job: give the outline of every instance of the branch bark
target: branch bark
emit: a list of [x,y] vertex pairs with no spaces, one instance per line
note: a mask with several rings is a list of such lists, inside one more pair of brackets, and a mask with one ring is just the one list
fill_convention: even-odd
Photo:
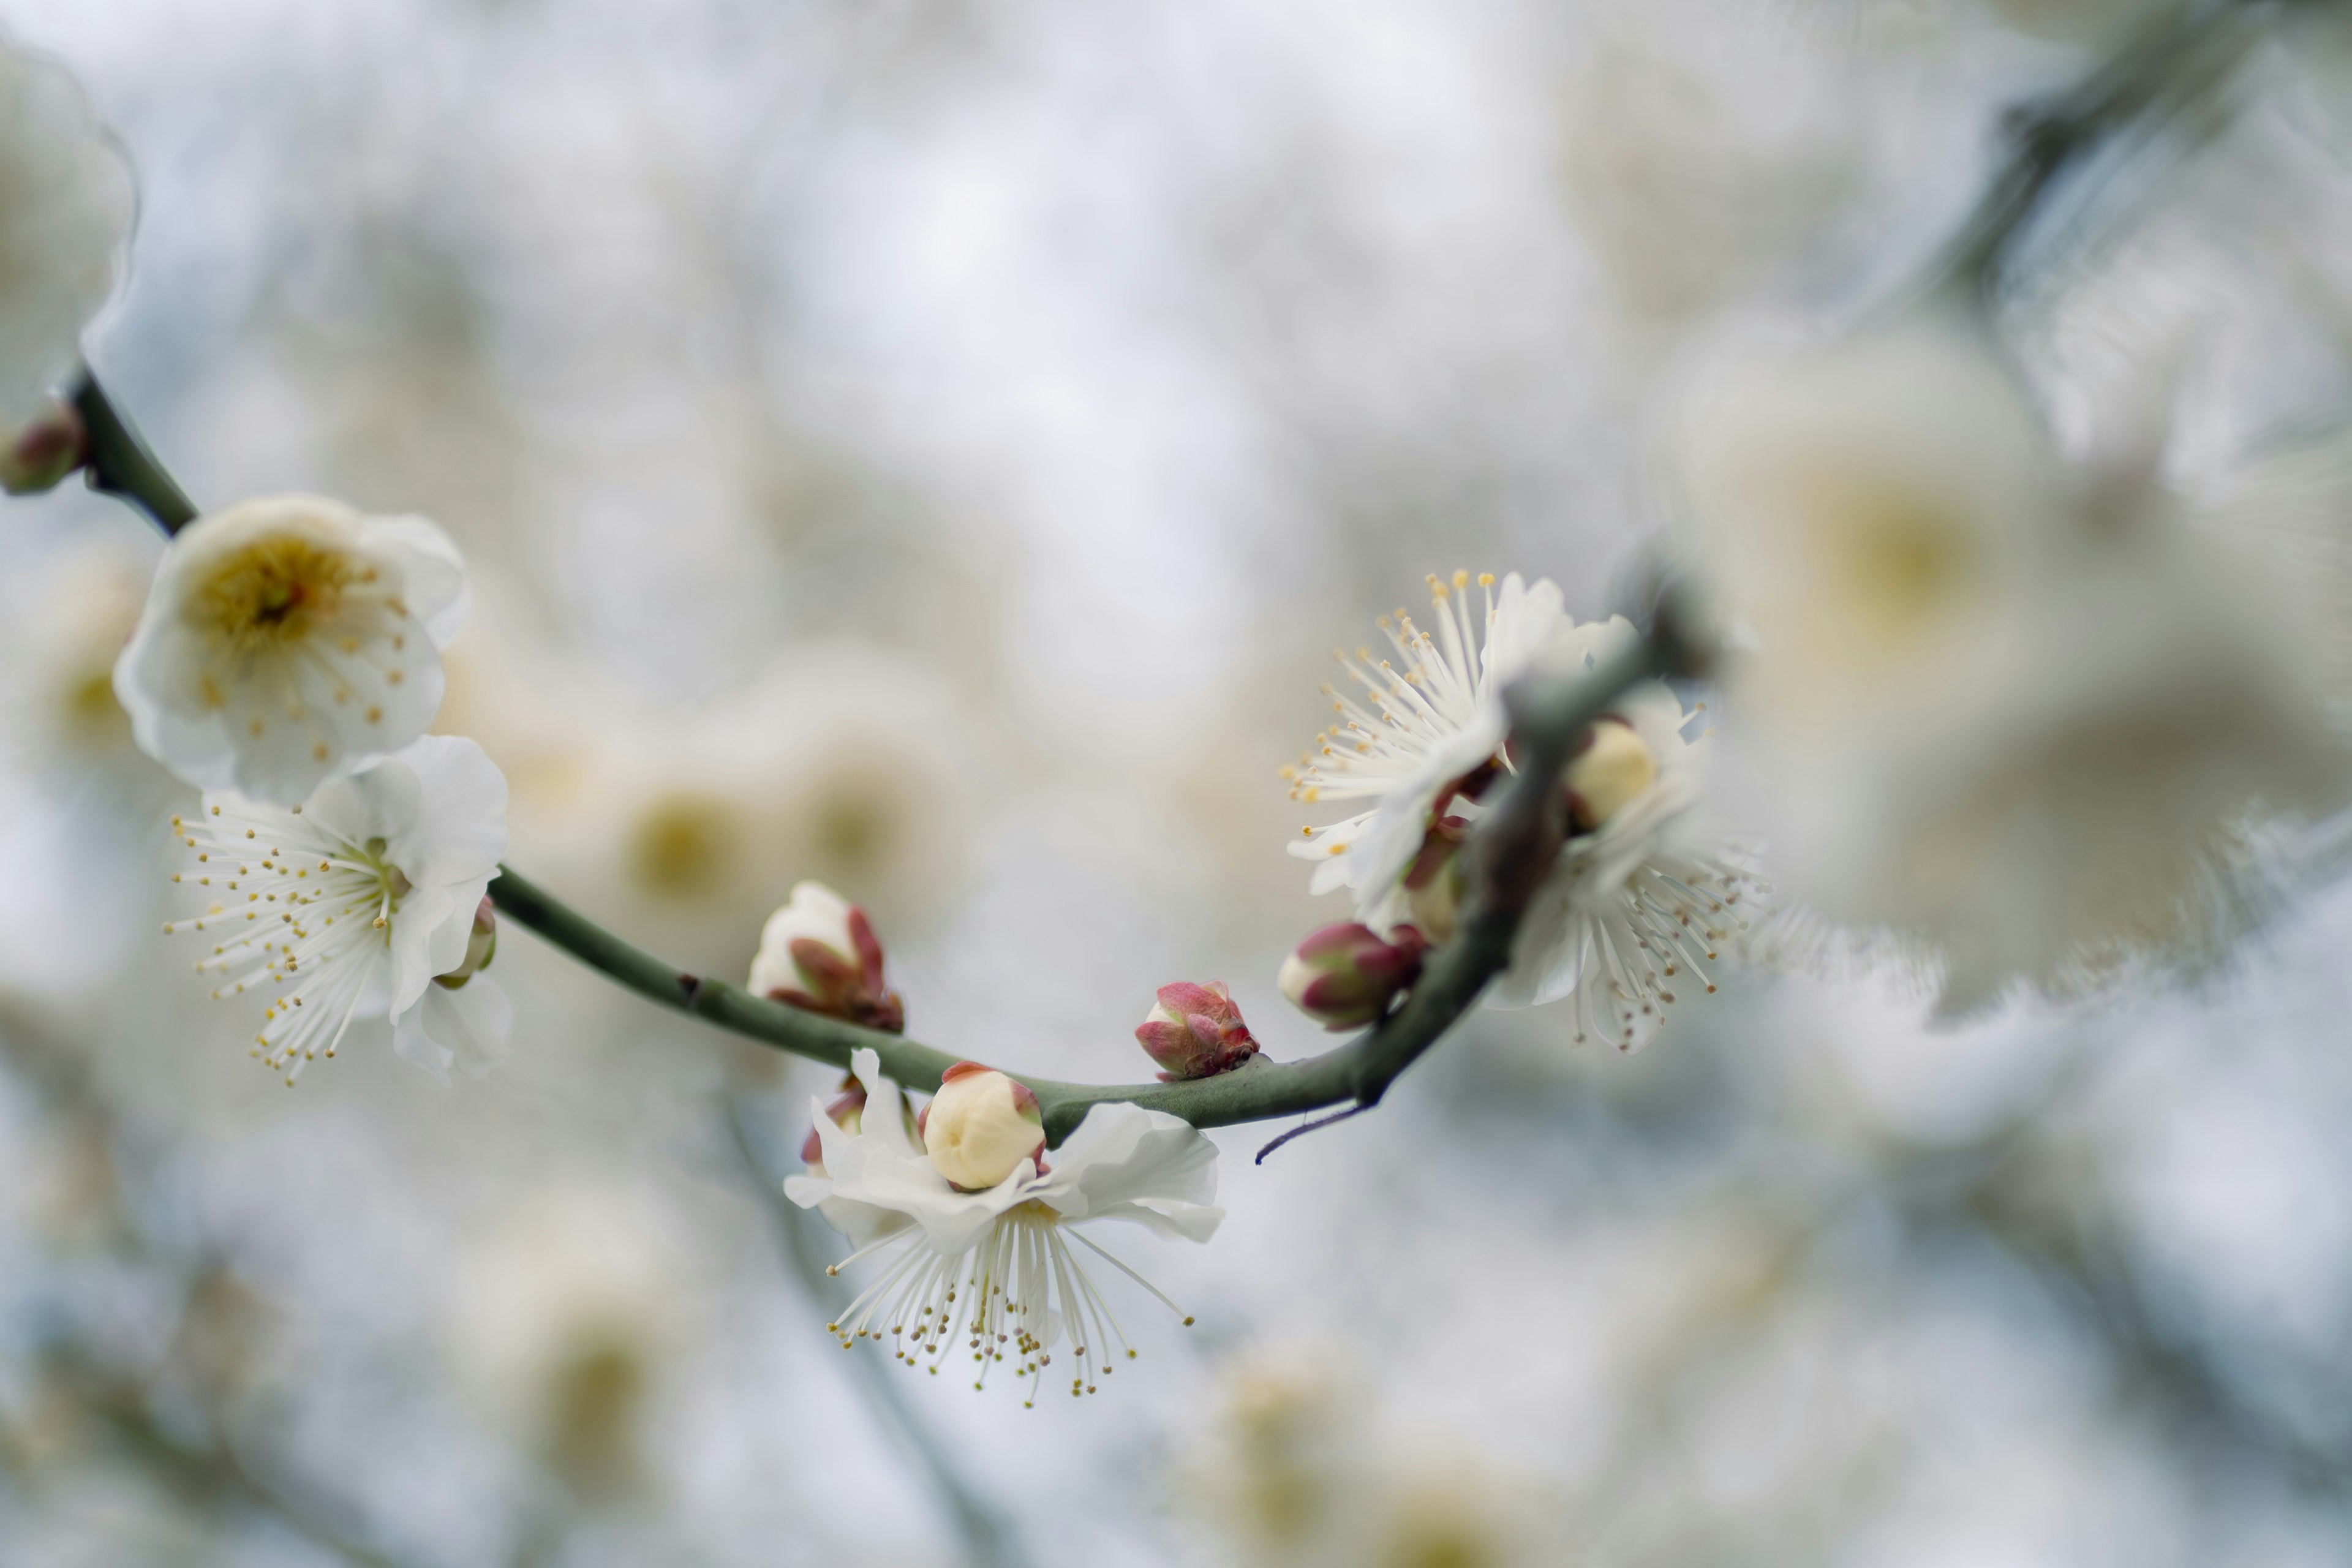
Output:
[[[1392,1082],[1469,1012],[1492,979],[1507,966],[1528,902],[1563,840],[1565,805],[1557,783],[1580,731],[1633,681],[1685,668],[1691,661],[1669,611],[1661,614],[1659,628],[1590,672],[1529,679],[1509,692],[1517,769],[1471,839],[1472,890],[1457,935],[1435,952],[1403,1004],[1368,1033],[1327,1053],[1280,1064],[1257,1058],[1234,1072],[1175,1083],[1079,1084],[1031,1077],[998,1063],[1037,1095],[1049,1140],[1057,1145],[1097,1103],[1125,1101],[1168,1112],[1201,1128],[1311,1112],[1342,1102],[1376,1105]],[[854,1049],[871,1047],[887,1074],[909,1089],[929,1092],[961,1058],[911,1040],[768,1001],[731,984],[683,972],[605,930],[507,867],[489,888],[500,913],[654,1002],[741,1035],[845,1070]]]

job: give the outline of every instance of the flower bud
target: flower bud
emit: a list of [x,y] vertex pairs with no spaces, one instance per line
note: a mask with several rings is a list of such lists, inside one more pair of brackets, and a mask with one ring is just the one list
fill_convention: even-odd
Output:
[[1204,986],[1180,982],[1158,988],[1156,1005],[1135,1032],[1139,1043],[1161,1068],[1161,1081],[1208,1077],[1241,1067],[1260,1050],[1223,983],[1214,980]]
[[[824,1107],[825,1115],[843,1132],[856,1137],[862,1130],[863,1115],[867,1098],[866,1089],[852,1077],[842,1092]],[[813,1125],[799,1152],[803,1163],[823,1173],[822,1142],[819,1130]]]
[[486,895],[481,900],[475,912],[465,954],[458,967],[434,978],[436,984],[452,990],[461,987],[477,973],[488,967],[494,957],[497,942],[496,919],[492,900]]
[[1338,1031],[1373,1023],[1385,1016],[1393,999],[1417,979],[1427,942],[1413,925],[1400,926],[1387,941],[1361,923],[1327,925],[1307,936],[1284,963],[1278,977],[1279,989],[1296,1006],[1329,1030]]
[[1009,1176],[1023,1161],[1040,1158],[1045,1142],[1041,1110],[1034,1092],[1004,1073],[963,1061],[948,1069],[921,1121],[923,1141],[934,1168],[959,1188],[974,1191],[990,1189]]
[[1466,861],[1461,851],[1469,836],[1470,823],[1459,816],[1440,817],[1429,828],[1423,846],[1402,879],[1412,922],[1430,944],[1450,941],[1458,924],[1460,908],[1467,889]]
[[1564,776],[1571,818],[1580,832],[1596,831],[1651,788],[1660,774],[1657,761],[1650,748],[1624,720],[1608,715],[1587,727]]
[[793,889],[791,900],[768,918],[750,974],[749,989],[772,1000],[894,1033],[904,1031],[904,1011],[901,1000],[885,983],[883,949],[862,910],[823,884],[803,880]]
[[40,415],[16,430],[0,450],[0,488],[12,495],[33,495],[47,492],[88,462],[87,431],[78,412],[70,405],[53,398]]

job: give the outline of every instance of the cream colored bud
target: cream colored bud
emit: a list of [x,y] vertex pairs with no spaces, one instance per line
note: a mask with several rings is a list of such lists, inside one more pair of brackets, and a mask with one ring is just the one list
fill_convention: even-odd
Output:
[[1660,770],[1654,752],[1629,724],[1605,718],[1589,727],[1590,741],[1566,769],[1565,782],[1576,826],[1582,831],[1594,832],[1654,785]]
[[1005,1179],[1024,1160],[1040,1155],[1045,1142],[1041,1113],[1034,1094],[1003,1073],[965,1062],[949,1070],[923,1121],[923,1140],[934,1168],[957,1186],[969,1190],[988,1190]]

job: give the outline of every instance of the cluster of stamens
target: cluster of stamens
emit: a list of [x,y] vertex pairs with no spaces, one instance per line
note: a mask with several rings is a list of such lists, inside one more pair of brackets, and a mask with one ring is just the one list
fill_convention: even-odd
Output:
[[[1323,731],[1297,764],[1279,770],[1295,801],[1362,798],[1381,795],[1418,770],[1429,752],[1465,727],[1476,717],[1481,633],[1473,622],[1467,571],[1456,571],[1450,584],[1433,575],[1428,578],[1439,636],[1432,637],[1402,607],[1377,622],[1405,668],[1376,656],[1370,647],[1333,652],[1350,682],[1363,689],[1363,700],[1328,683],[1320,689],[1341,721]],[[1490,632],[1496,613],[1493,574],[1481,574],[1475,581],[1485,592],[1484,626]],[[1345,843],[1334,840],[1328,852],[1343,853]]]
[[409,885],[401,872],[383,860],[381,841],[357,846],[302,817],[299,806],[288,812],[210,803],[194,824],[175,815],[171,825],[184,847],[195,851],[195,870],[173,874],[172,881],[220,889],[204,914],[163,924],[165,933],[202,932],[214,938],[211,952],[195,963],[196,972],[219,977],[212,994],[216,1000],[267,987],[275,991],[250,1053],[293,1085],[307,1064],[320,1055],[332,1058],[389,947],[389,926]]
[[914,1227],[891,1232],[829,1269],[829,1273],[876,1252],[901,1247],[887,1268],[829,1328],[846,1350],[861,1339],[890,1340],[898,1362],[936,1375],[958,1345],[972,1356],[976,1391],[1000,1365],[1011,1365],[1010,1375],[1030,1381],[1024,1406],[1033,1406],[1058,1339],[1066,1331],[1073,1343],[1072,1396],[1090,1395],[1113,1370],[1113,1346],[1130,1361],[1136,1357],[1103,1296],[1066,1243],[1074,1239],[1140,1284],[1181,1316],[1171,1300],[1122,1262],[1075,1230],[1066,1231],[1054,1210],[1032,1200],[1004,1213],[975,1246],[959,1256],[942,1256],[921,1244]]
[[1718,989],[1703,964],[1719,959],[1723,946],[1750,927],[1742,902],[1752,903],[1770,891],[1768,886],[1743,868],[1723,860],[1678,856],[1672,870],[1652,859],[1638,864],[1618,894],[1615,918],[1579,921],[1577,965],[1580,977],[1573,996],[1575,1042],[1601,1037],[1630,1050],[1662,1024],[1664,1009],[1677,1001],[1676,984],[1685,973],[1709,995]]

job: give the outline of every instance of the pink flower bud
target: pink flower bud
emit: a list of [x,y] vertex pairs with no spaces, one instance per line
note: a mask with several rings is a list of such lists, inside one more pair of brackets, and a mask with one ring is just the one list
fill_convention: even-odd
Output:
[[769,917],[750,975],[749,989],[772,1000],[896,1034],[904,1030],[904,1004],[885,984],[883,949],[862,910],[823,884],[805,880],[795,887],[790,901]]
[[1025,1160],[1039,1161],[1045,1144],[1040,1107],[1034,1092],[1009,1076],[972,1062],[960,1062],[943,1074],[941,1086],[919,1121],[921,1135],[933,1167],[957,1187],[971,1191],[986,1190],[1003,1181]]
[[[848,1087],[824,1108],[825,1115],[840,1131],[854,1136],[862,1131],[863,1114],[867,1097],[865,1088],[851,1078]],[[801,1148],[800,1157],[805,1164],[822,1171],[822,1142],[818,1129],[813,1126]]]
[[486,895],[481,900],[475,913],[464,958],[456,969],[434,977],[436,984],[452,990],[461,987],[477,973],[488,967],[494,957],[497,942],[495,909],[491,899]]
[[1365,925],[1352,922],[1325,926],[1307,936],[1284,963],[1277,981],[1282,993],[1300,1010],[1329,1030],[1338,1031],[1374,1023],[1386,1015],[1394,998],[1418,979],[1427,942],[1414,926],[1402,925],[1386,941]]
[[40,415],[17,429],[0,449],[0,488],[14,496],[46,493],[88,461],[87,431],[79,413],[69,405],[53,398]]
[[1260,1050],[1223,983],[1213,980],[1205,986],[1179,982],[1158,988],[1156,1005],[1135,1032],[1139,1043],[1163,1070],[1158,1076],[1163,1081],[1208,1077],[1243,1066]]

